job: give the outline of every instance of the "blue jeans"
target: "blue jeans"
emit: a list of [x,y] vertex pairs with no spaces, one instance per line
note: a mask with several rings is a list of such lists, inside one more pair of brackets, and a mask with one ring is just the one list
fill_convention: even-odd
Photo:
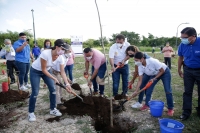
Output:
[[72,82],[73,80],[73,71],[72,73],[74,64],[70,65],[68,65],[65,67],[65,71],[66,75],[69,75],[69,78]]
[[[161,76],[155,81],[153,83],[146,91],[146,98],[145,103],[148,107],[149,106],[148,103],[150,101],[153,90],[158,81],[161,79],[163,83],[167,101],[168,109],[173,109],[174,105],[173,102],[173,98],[171,84],[171,74],[169,68],[167,67],[163,75]],[[149,80],[155,77],[156,76],[149,76],[145,74],[143,76],[142,83],[140,87],[141,90],[146,84],[147,84]],[[139,96],[138,102],[142,103],[143,95],[144,95],[144,91],[140,93]]]
[[19,82],[21,87],[25,81],[25,83],[28,83],[28,74],[30,67],[30,63],[25,63],[17,61],[15,61],[15,64],[19,72]]
[[[118,90],[120,81],[120,73],[122,76],[122,90],[123,90],[122,94],[125,95],[128,91],[128,85],[129,69],[129,65],[127,64],[125,65],[121,68],[116,69],[116,71],[112,73],[113,85],[113,96],[114,96],[118,94]],[[115,66],[116,68],[116,65]]]
[[[98,85],[96,81],[96,77],[99,76],[99,78],[102,78],[100,79],[104,78],[105,73],[107,69],[106,68],[106,63],[105,63],[101,65],[98,71],[97,76],[93,79],[92,84],[93,82],[93,86],[94,92],[98,92]],[[104,93],[104,85],[99,85],[99,90],[101,95],[105,94]],[[92,66],[92,75],[94,71],[94,66]]]
[[49,92],[50,104],[50,109],[53,110],[56,106],[56,92],[54,87],[54,83],[53,79],[52,79],[47,76],[41,71],[39,71],[31,67],[30,72],[30,80],[32,88],[32,92],[29,100],[29,113],[30,113],[34,112],[35,108],[35,105],[37,97],[39,92],[40,84],[40,78],[42,78],[43,79],[45,83],[48,87],[50,94]]

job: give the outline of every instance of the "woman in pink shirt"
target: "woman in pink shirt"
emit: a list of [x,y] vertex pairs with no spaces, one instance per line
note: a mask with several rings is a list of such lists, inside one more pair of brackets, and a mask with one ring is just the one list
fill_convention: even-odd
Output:
[[71,53],[68,54],[68,60],[67,64],[65,68],[65,72],[68,76],[69,74],[69,78],[73,83],[73,69],[74,63],[75,55],[72,49],[70,49]]
[[164,55],[164,59],[165,63],[169,68],[170,70],[171,68],[171,55],[173,51],[173,49],[169,44],[169,42],[167,42],[165,47],[164,47],[162,51]]

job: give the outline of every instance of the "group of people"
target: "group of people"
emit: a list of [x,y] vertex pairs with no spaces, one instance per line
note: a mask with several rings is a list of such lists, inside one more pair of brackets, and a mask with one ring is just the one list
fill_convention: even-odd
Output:
[[[118,95],[120,79],[122,76],[122,91],[121,95],[127,96],[128,90],[128,86],[133,84],[138,76],[136,88],[133,95],[137,94],[139,90],[143,88],[149,81],[153,82],[151,86],[145,91],[140,93],[138,97],[138,101],[132,105],[132,108],[138,108],[142,111],[149,109],[149,103],[155,86],[159,80],[162,80],[166,98],[168,110],[167,115],[172,117],[174,113],[174,106],[171,82],[171,64],[169,63],[170,59],[169,53],[173,51],[167,42],[166,46],[161,50],[166,55],[165,63],[151,57],[145,53],[139,51],[138,47],[131,45],[125,41],[125,37],[120,34],[116,36],[116,42],[109,48],[109,61],[103,53],[96,49],[92,48],[86,48],[83,50],[85,63],[85,68],[84,75],[90,75],[89,72],[90,64],[92,65],[91,76],[88,81],[88,86],[94,90],[93,95],[96,95],[104,97],[104,85],[98,83],[97,77],[103,79],[107,70],[107,63],[110,62],[112,76],[113,86],[112,84],[113,92],[113,97]],[[55,85],[64,81],[67,92],[72,93],[71,84],[73,80],[72,72],[74,60],[74,55],[69,45],[65,43],[62,39],[57,39],[52,47],[50,40],[45,40],[44,48],[35,61],[30,51],[30,47],[26,41],[26,35],[23,33],[19,33],[19,40],[14,43],[13,48],[9,39],[5,40],[5,44],[9,46],[11,49],[4,48],[0,53],[1,57],[5,52],[6,55],[8,70],[11,65],[19,72],[20,89],[24,91],[26,87],[32,87],[32,91],[29,102],[29,121],[36,121],[36,117],[34,113],[36,100],[39,92],[41,78],[43,79],[49,90],[50,106],[50,114],[57,116],[62,116],[61,112],[56,108],[56,104],[60,109],[64,109],[67,107],[62,106],[62,95],[61,88]],[[196,109],[199,117],[200,115],[200,61],[200,38],[198,37],[195,29],[191,27],[187,27],[181,31],[181,43],[178,50],[178,73],[184,80],[183,107],[183,114],[179,117],[183,120],[188,119],[192,111],[192,95],[194,83],[196,80],[198,88],[198,105]],[[134,59],[135,68],[135,72],[133,73],[133,77],[129,83],[129,59]],[[30,69],[30,78],[31,86],[28,83],[28,75],[30,64],[30,57],[33,62]],[[15,82],[14,76],[10,73],[11,83]],[[66,77],[66,70],[71,74],[70,79]],[[146,95],[145,104],[142,105],[143,96]],[[183,66],[184,73],[181,71]],[[68,63],[68,69],[66,67]]]

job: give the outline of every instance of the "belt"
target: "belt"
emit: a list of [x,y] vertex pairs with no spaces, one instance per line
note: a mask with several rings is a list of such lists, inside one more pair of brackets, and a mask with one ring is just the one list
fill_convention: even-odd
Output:
[[192,68],[188,67],[185,65],[184,67],[191,70],[200,70],[200,68]]
[[60,72],[53,69],[52,70],[52,71],[55,75],[60,74]]

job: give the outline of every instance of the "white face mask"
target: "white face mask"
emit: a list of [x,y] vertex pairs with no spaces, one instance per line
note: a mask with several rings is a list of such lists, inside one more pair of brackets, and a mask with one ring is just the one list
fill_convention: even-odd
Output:
[[92,56],[90,56],[85,58],[88,60],[91,60],[92,58]]
[[69,59],[72,55],[72,53],[68,53],[64,55],[67,56]]
[[135,65],[139,66],[142,65],[142,62],[138,61],[135,61]]
[[119,43],[116,43],[119,48],[120,48],[124,45],[123,44]]

